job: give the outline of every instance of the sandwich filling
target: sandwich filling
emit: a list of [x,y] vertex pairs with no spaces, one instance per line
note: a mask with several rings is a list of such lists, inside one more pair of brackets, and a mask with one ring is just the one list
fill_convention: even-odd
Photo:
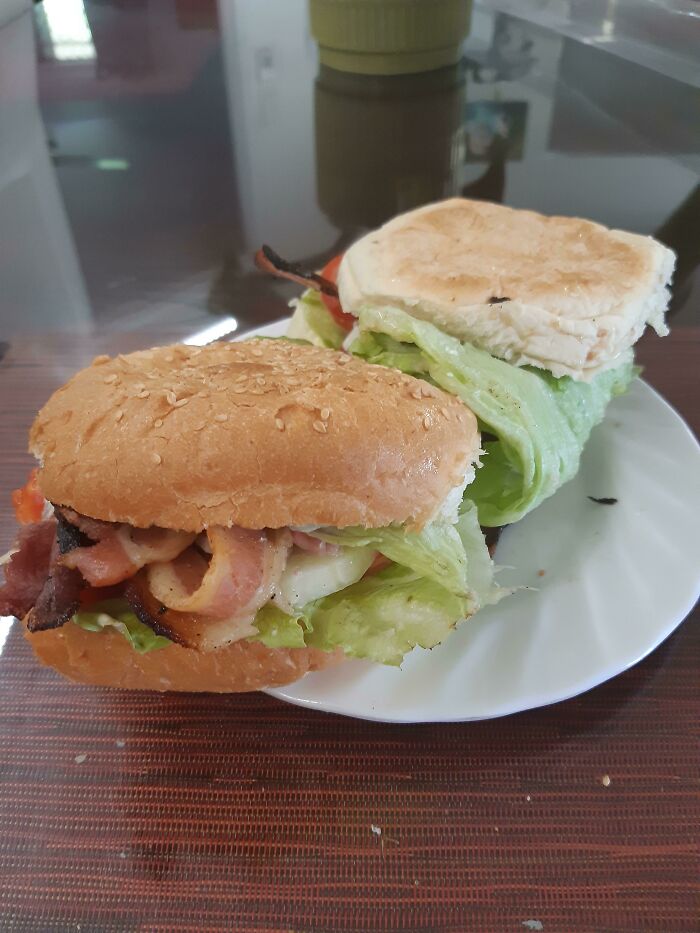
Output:
[[199,534],[94,520],[69,508],[45,503],[37,489],[35,473],[14,498],[18,519],[23,522],[16,547],[5,564],[6,583],[0,591],[0,613],[26,617],[27,630],[34,632],[74,624],[93,632],[115,627],[138,653],[166,648],[174,643],[198,651],[211,651],[242,639],[257,640],[271,648],[314,647],[329,651],[340,648],[348,655],[396,665],[413,646],[433,647],[445,638],[458,622],[506,594],[493,581],[493,567],[472,503],[464,502],[455,525],[444,515],[417,531],[396,525],[377,529],[316,527],[269,529],[212,526]]
[[309,288],[296,303],[289,334],[323,346],[342,347],[369,362],[392,367],[426,381],[462,399],[477,416],[484,436],[482,465],[464,494],[477,505],[480,524],[487,527],[501,526],[518,521],[577,473],[583,448],[593,427],[602,420],[611,398],[625,392],[639,370],[634,366],[632,350],[621,355],[614,365],[586,383],[567,376],[557,378],[545,370],[529,367],[517,367],[394,307],[361,309],[351,331],[337,323],[325,307],[325,296]]

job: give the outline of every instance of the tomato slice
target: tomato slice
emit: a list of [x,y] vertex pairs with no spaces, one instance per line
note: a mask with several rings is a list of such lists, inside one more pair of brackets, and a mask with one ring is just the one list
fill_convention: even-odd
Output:
[[28,480],[24,486],[13,491],[11,497],[16,519],[21,524],[28,524],[40,521],[43,513],[45,499],[38,486],[38,468],[34,468],[30,472]]
[[[337,324],[346,331],[349,332],[355,324],[356,320],[354,316],[343,311],[342,306],[338,297],[325,294],[321,292],[321,299],[329,312]],[[342,253],[329,261],[323,269],[321,273],[322,276],[335,284],[337,281],[337,272],[343,257]]]
[[393,562],[388,558],[379,552],[377,552],[372,563],[365,573],[365,577],[373,575],[386,567],[390,566]]

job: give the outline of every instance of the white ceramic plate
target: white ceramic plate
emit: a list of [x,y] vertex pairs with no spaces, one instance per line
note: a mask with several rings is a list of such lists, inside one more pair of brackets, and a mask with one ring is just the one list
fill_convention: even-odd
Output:
[[[503,567],[500,583],[530,586],[461,625],[446,643],[430,651],[415,648],[399,670],[356,660],[325,672],[311,674],[294,684],[267,692],[292,703],[356,717],[391,722],[440,722],[474,720],[497,717],[557,702],[584,692],[634,665],[660,644],[690,612],[700,592],[700,448],[679,415],[643,381],[637,380],[627,394],[611,402],[605,421],[595,429],[586,448],[578,476],[526,518],[503,533],[495,559]],[[284,334],[285,321],[255,331],[272,336]],[[615,505],[594,504],[587,496],[618,498]]]

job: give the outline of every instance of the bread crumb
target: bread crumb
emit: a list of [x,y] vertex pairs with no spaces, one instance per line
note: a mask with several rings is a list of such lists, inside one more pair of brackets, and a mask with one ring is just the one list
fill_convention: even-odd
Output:
[[546,573],[547,572],[543,569],[541,569],[537,571],[537,575],[540,577],[543,577]]
[[316,432],[321,433],[326,433],[327,429],[327,425],[323,421],[317,420],[313,422],[313,428]]

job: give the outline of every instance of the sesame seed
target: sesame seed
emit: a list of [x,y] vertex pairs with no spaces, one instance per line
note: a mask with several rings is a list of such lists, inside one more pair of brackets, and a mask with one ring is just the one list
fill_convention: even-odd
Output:
[[430,417],[427,413],[423,419],[423,426],[425,430],[429,429],[431,425],[431,421]]
[[200,398],[208,398],[208,393],[204,391],[199,391],[196,395]]
[[246,373],[241,373],[243,374],[238,375],[235,380],[236,383],[240,383],[246,381],[248,377]]
[[242,394],[246,392],[248,387],[241,385],[238,386],[234,386],[232,391],[236,394]]
[[326,407],[320,410],[320,416],[323,421],[327,421],[330,417],[331,412],[329,408]]
[[347,364],[350,360],[351,359],[350,355],[346,354],[340,355],[337,359],[338,364],[343,365]]
[[159,465],[162,461],[162,459],[160,455],[156,452],[152,453],[151,458],[155,464]]
[[327,425],[323,421],[317,420],[313,422],[313,428],[316,432],[321,433],[326,433],[327,429]]
[[286,428],[285,427],[284,421],[280,418],[275,418],[275,425],[278,430],[282,431]]
[[142,390],[138,392],[137,397],[140,398],[148,398],[150,394],[149,390],[146,389],[142,389]]
[[224,413],[219,413],[214,416],[214,420],[218,422],[226,422],[228,419],[228,415]]
[[263,350],[257,347],[253,347],[251,350],[252,355],[256,357],[261,357],[263,354]]
[[95,357],[93,361],[93,365],[97,366],[106,363],[111,359],[107,354],[102,354]]
[[167,402],[171,405],[175,405],[177,398],[176,394],[171,390],[166,390],[165,395]]
[[117,374],[112,373],[104,378],[104,383],[109,384],[114,383],[117,379],[118,378]]
[[163,423],[162,419],[159,418],[154,421],[154,425],[157,429],[158,428],[162,427]]
[[197,431],[201,431],[206,426],[206,422],[202,421],[195,425],[194,430]]
[[173,403],[173,407],[178,408],[180,408],[187,404],[189,400],[188,398],[184,398],[178,400]]
[[174,356],[171,354],[167,354],[164,358],[166,362],[170,363],[174,362]]
[[449,418],[448,410],[444,407],[440,407],[440,412],[445,419]]
[[115,421],[118,422],[123,418],[124,412],[124,411],[120,409],[115,414]]
[[420,399],[422,398],[422,394],[421,387],[419,386],[414,388],[411,392],[411,396],[415,399]]
[[263,386],[267,383],[264,377],[265,376],[260,375],[256,376],[256,383],[261,386]]

